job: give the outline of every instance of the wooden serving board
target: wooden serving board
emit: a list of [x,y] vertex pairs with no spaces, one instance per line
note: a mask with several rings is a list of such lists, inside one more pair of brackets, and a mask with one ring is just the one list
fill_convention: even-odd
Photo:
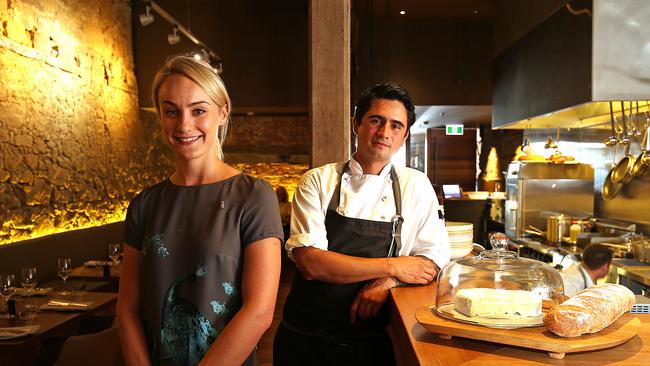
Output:
[[552,358],[561,358],[568,353],[604,349],[622,344],[639,333],[642,326],[641,320],[630,313],[626,313],[610,326],[597,333],[573,338],[560,337],[547,330],[544,326],[510,329],[504,329],[490,328],[446,319],[436,314],[431,306],[419,307],[416,313],[416,319],[426,330],[444,336],[454,336],[534,349],[548,352]]

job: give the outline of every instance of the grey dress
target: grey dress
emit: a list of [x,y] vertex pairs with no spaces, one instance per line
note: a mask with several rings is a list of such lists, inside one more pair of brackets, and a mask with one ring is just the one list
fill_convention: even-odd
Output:
[[[132,200],[127,211],[125,235],[125,243],[141,251],[140,282],[140,312],[153,364],[196,365],[212,343],[242,305],[241,284],[244,247],[256,241],[270,237],[284,239],[276,196],[269,183],[241,174],[220,182],[195,186],[178,186],[166,180],[141,192]],[[253,353],[246,363],[252,363]]]

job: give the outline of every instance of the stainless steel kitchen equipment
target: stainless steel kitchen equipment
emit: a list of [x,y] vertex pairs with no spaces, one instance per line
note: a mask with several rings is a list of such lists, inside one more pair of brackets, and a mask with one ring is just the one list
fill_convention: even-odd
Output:
[[549,216],[547,219],[546,236],[547,240],[551,243],[558,244],[562,241],[563,237],[569,236],[569,230],[572,223],[572,219],[570,216],[562,214]]
[[505,224],[506,234],[512,238],[521,238],[531,235],[526,232],[530,225],[547,231],[547,212],[553,212],[563,214],[576,218],[580,218],[593,216],[594,208],[594,171],[592,165],[579,163],[569,164],[559,164],[539,162],[516,161],[509,165],[506,181]]
[[[609,121],[609,101],[632,100],[647,100],[650,92],[650,59],[646,53],[650,27],[639,24],[647,24],[650,14],[647,0],[592,0],[584,3],[590,14],[576,15],[563,6],[497,56],[494,61],[493,73],[492,128],[551,128],[559,126],[581,128],[592,126],[606,128]],[[530,14],[536,10],[530,6]],[[647,107],[641,106],[643,112]]]

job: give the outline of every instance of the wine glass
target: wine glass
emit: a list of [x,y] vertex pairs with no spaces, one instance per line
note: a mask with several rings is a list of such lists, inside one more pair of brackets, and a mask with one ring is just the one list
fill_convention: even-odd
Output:
[[64,290],[60,294],[65,296],[70,294],[71,292],[67,290],[66,281],[70,275],[72,271],[72,265],[71,258],[58,258],[58,274],[62,279],[64,283],[63,286]]
[[35,301],[31,301],[29,298],[33,289],[35,288],[38,282],[38,279],[36,267],[23,267],[22,270],[22,274],[21,283],[23,287],[26,291],[27,298],[24,303],[25,315],[20,317],[23,319],[32,319],[36,317],[35,309],[36,307]]
[[13,274],[2,274],[0,277],[0,293],[4,299],[6,306],[6,314],[0,316],[1,319],[10,319],[15,316],[10,313],[9,306],[9,301],[15,293],[16,289],[16,282],[15,278]]
[[26,291],[28,296],[30,296],[32,290],[37,286],[38,280],[37,271],[35,267],[23,267],[22,270],[22,276],[21,283],[23,287]]
[[122,248],[120,243],[109,243],[109,256],[113,262],[113,266],[117,264],[120,257],[121,256]]

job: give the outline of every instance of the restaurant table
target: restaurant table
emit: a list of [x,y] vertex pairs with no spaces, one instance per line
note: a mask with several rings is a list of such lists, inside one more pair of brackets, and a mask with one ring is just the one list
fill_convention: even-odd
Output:
[[398,365],[495,365],[606,365],[635,365],[650,364],[650,314],[635,314],[644,324],[639,334],[621,345],[601,350],[572,353],[567,353],[564,359],[552,359],[543,351],[529,349],[458,337],[447,340],[440,338],[435,334],[429,332],[416,321],[415,314],[417,309],[423,306],[435,305],[436,289],[436,282],[429,285],[392,288],[390,301],[391,319],[390,331],[393,336]]
[[104,276],[104,266],[82,266],[74,268],[68,278],[68,281],[82,280],[90,282],[93,281],[102,281],[109,282],[109,285],[102,288],[103,291],[112,292],[117,292],[119,287],[119,277],[121,269],[121,262],[120,264],[109,267],[109,276]]
[[[76,299],[64,298],[73,301],[93,301],[87,310],[79,311],[67,311],[39,310],[36,318],[31,320],[9,319],[0,319],[0,327],[9,327],[29,325],[40,325],[40,329],[34,334],[7,340],[0,340],[0,365],[33,365],[37,362],[43,341],[52,338],[65,338],[77,334],[81,320],[96,316],[114,315],[117,298],[117,293],[89,292],[82,297]],[[37,302],[37,306],[47,303],[51,296],[35,296],[31,298]],[[17,298],[18,301],[22,301],[26,298]],[[52,295],[57,299],[61,296]]]
[[69,278],[75,279],[96,280],[104,280],[108,279],[113,280],[119,280],[119,276],[121,269],[121,263],[113,266],[109,266],[110,270],[110,274],[108,277],[104,276],[104,266],[82,266],[74,268],[71,272]]
[[[101,280],[89,280],[79,279],[75,281],[83,281],[83,291],[88,292],[113,292],[113,284],[111,281]],[[70,279],[64,283],[62,280],[55,280],[44,283],[38,287],[45,288],[52,288],[55,292],[66,291],[70,291],[73,286],[73,279]]]

